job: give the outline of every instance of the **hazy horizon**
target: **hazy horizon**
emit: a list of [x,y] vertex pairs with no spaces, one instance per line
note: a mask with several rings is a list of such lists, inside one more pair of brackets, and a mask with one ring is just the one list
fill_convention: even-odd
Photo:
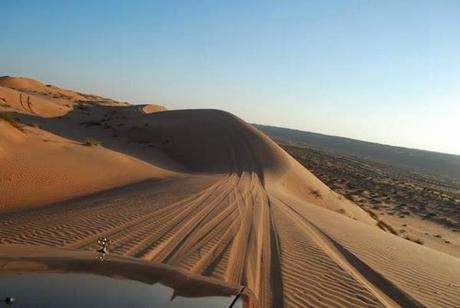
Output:
[[4,5],[6,14],[1,43],[0,75],[28,77],[59,86],[136,103],[158,103],[172,109],[203,108],[223,109],[234,113],[249,122],[338,136],[379,143],[460,155],[460,143],[456,142],[460,128],[460,34],[459,3],[454,1],[438,3],[425,1],[391,2],[341,2],[311,3],[292,1],[280,3],[272,2],[235,2],[220,4],[212,1],[155,3],[135,2],[72,2],[47,1],[34,3],[23,1],[7,1]]

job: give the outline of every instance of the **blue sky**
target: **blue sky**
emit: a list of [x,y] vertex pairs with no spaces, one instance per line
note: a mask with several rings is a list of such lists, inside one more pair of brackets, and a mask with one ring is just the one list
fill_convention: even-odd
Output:
[[196,108],[215,108],[230,111],[250,122],[287,127],[389,144],[460,154],[460,1],[178,1],[37,1],[3,0],[0,33],[0,75],[27,76],[60,86],[106,96],[135,103],[159,103],[171,109]]

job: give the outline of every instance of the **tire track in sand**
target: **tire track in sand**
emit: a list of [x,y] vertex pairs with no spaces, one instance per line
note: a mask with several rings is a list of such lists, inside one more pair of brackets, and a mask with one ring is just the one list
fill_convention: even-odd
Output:
[[322,231],[316,226],[287,203],[278,200],[284,207],[287,213],[292,219],[305,227],[309,235],[320,248],[339,266],[353,277],[357,281],[369,289],[378,300],[384,305],[388,307],[423,307],[423,305],[398,287],[368,266],[361,260]]

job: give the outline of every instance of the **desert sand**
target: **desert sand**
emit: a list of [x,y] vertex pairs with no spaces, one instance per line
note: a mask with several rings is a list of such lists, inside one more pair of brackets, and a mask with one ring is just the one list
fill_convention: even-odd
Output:
[[375,219],[380,221],[379,227],[387,231],[406,239],[452,255],[460,258],[460,182],[438,176],[422,174],[409,169],[398,168],[367,159],[341,155],[309,148],[305,146],[289,144],[285,142],[278,141],[281,146],[304,166],[310,170],[332,189],[357,204],[371,215]]
[[262,307],[458,307],[460,303],[460,259],[444,253],[409,241],[380,229],[375,219],[353,202],[333,191],[265,135],[236,116],[217,110],[180,110],[168,111],[156,106],[134,106],[99,97],[61,89],[28,79],[5,77],[0,79],[0,111],[5,119],[0,121],[0,241],[2,249],[12,244],[49,246],[72,249],[94,250],[98,238],[105,236],[112,240],[111,252],[168,264],[189,272],[247,286],[256,294]]

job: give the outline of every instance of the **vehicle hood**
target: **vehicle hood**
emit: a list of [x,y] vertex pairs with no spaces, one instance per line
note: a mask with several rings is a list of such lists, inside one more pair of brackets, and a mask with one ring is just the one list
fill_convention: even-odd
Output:
[[30,246],[0,245],[0,300],[13,300],[14,307],[158,307],[256,307],[255,301],[250,291],[243,287],[231,285],[212,278],[195,275],[163,264],[148,262],[137,259],[95,252],[74,251]]

